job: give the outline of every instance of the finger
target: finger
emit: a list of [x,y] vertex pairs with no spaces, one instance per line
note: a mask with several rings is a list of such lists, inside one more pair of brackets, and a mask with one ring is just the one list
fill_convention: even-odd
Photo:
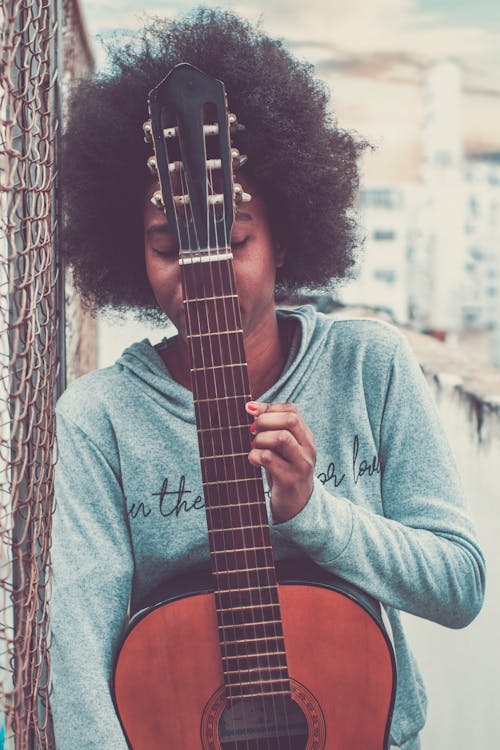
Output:
[[280,412],[266,412],[255,417],[254,422],[254,434],[258,434],[265,431],[276,431],[285,430],[289,431],[300,445],[305,446],[314,446],[314,438],[312,432],[306,424],[301,414],[297,410]]
[[267,412],[273,412],[275,411],[284,412],[292,411],[299,412],[295,404],[287,402],[281,403],[271,403],[251,401],[246,403],[245,407],[248,413],[250,413],[254,417]]
[[272,431],[265,431],[258,433],[252,442],[252,448],[263,450],[271,450],[277,453],[288,462],[302,466],[306,462],[304,458],[304,451],[292,433],[288,430],[274,430]]
[[273,451],[268,449],[259,450],[255,448],[250,451],[248,458],[249,462],[255,466],[262,467],[272,476],[273,483],[277,482],[285,487],[287,486],[294,487],[297,483],[297,477],[296,473],[290,470],[290,463]]

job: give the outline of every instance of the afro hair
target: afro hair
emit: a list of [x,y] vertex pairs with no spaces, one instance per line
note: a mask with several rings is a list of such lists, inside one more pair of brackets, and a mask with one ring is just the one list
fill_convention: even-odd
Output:
[[328,107],[328,91],[313,75],[311,66],[296,59],[281,44],[233,13],[203,8],[177,20],[155,18],[126,42],[115,41],[109,46],[110,70],[80,82],[71,97],[62,155],[63,255],[74,271],[75,284],[90,309],[136,310],[143,317],[160,318],[160,312],[146,276],[143,243],[143,199],[152,179],[145,164],[152,148],[143,142],[142,124],[148,118],[147,93],[179,62],[190,63],[225,82],[230,109],[246,127],[235,139],[235,144],[249,159],[243,171],[267,203],[275,238],[286,250],[285,266],[278,271],[277,294],[282,296],[303,288],[327,289],[334,279],[343,278],[353,264],[357,235],[352,210],[358,186],[358,157],[366,144],[338,126]]

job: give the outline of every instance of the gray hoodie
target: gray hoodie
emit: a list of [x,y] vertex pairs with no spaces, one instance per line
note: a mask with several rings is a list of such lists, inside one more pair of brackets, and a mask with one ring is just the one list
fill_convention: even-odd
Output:
[[[334,321],[307,307],[279,314],[293,316],[297,323],[291,353],[282,376],[260,401],[295,402],[315,436],[317,455],[314,490],[304,509],[288,522],[270,524],[276,559],[306,557],[369,593],[384,605],[392,628],[398,667],[398,686],[390,741],[406,750],[415,750],[425,718],[426,702],[424,687],[401,626],[398,609],[456,628],[466,626],[480,610],[484,591],[484,563],[464,501],[457,472],[422,373],[402,335],[388,324],[367,320]],[[124,750],[127,746],[114,710],[109,688],[114,650],[127,618],[129,599],[141,600],[161,583],[208,561],[208,543],[192,394],[170,377],[158,350],[172,345],[173,338],[153,347],[147,339],[129,347],[114,366],[84,376],[71,385],[59,401],[57,410],[59,458],[56,470],[56,511],[53,530],[52,665],[53,688],[52,705],[58,750]]]

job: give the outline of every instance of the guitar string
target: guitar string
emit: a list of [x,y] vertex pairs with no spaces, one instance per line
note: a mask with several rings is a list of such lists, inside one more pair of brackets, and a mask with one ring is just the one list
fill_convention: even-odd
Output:
[[[247,550],[247,542],[244,527],[244,522],[239,502],[236,506],[239,518],[239,522],[242,538],[242,543],[236,543],[234,531],[235,527],[234,522],[230,520],[231,535],[233,542],[233,548],[243,547],[244,570],[248,571],[249,564],[249,560]],[[222,277],[225,275],[230,279],[230,275],[231,261],[217,263],[217,267],[219,286],[219,292],[227,294],[228,288],[227,280]],[[245,384],[242,378],[237,383],[236,372],[236,368],[232,367],[230,370],[230,379],[232,380],[232,393],[240,395],[240,397],[248,397],[248,393],[243,394]],[[223,306],[224,314],[226,321],[226,330],[239,330],[241,322],[233,306],[232,313],[231,326],[228,321],[228,305],[226,299]],[[229,249],[231,245],[227,225],[225,201],[223,199],[222,210],[222,225],[224,232],[224,246]],[[231,449],[233,465],[233,473],[236,478],[238,475],[234,454],[244,452],[241,450],[236,450],[235,440],[231,430],[229,433],[229,441]],[[240,683],[244,682],[244,677],[250,678],[250,668],[248,664],[249,655],[247,650],[241,654],[245,657],[245,669],[239,669]],[[231,390],[226,379],[226,371],[222,370],[222,375],[223,387],[226,392],[231,392]],[[236,573],[237,584],[236,588],[233,583],[228,587],[234,590],[241,589],[240,573]],[[234,355],[235,347],[228,341],[229,360],[232,360]],[[231,497],[231,504],[233,507],[226,516],[229,518],[234,518],[234,504]],[[241,353],[238,346],[236,348],[236,356],[239,364],[242,362]],[[241,428],[238,432],[238,438],[239,447],[242,448],[242,437]],[[230,337],[232,341],[236,340],[238,342],[241,334],[237,333]],[[237,483],[234,488],[235,495],[237,496],[241,487]],[[243,626],[243,632],[246,636],[247,623],[245,619],[242,624]],[[233,420],[229,412],[229,402],[228,404],[228,424],[231,424]],[[243,418],[238,415],[235,421],[239,424],[243,423]],[[234,628],[233,633],[234,639],[240,628]],[[222,353],[222,344],[220,339],[219,344],[219,348]],[[234,595],[231,591],[228,597],[234,599]],[[245,701],[253,699],[243,698],[244,704],[249,705]],[[270,734],[266,723],[266,735]],[[240,607],[242,604],[242,600],[240,595],[239,597]],[[213,186],[213,172],[210,176]],[[241,650],[241,644],[238,644],[237,649]],[[236,410],[238,410],[238,402],[235,403]],[[229,289],[230,294],[233,293],[233,289]],[[256,630],[254,627],[254,635],[256,638]],[[269,743],[266,738],[266,744],[269,745]],[[248,572],[246,574],[248,579]]]
[[[263,493],[262,478],[258,477],[260,479],[258,492],[261,496],[265,519],[259,518],[256,526],[254,519],[251,520],[251,531],[254,548],[256,548],[255,529],[260,527],[260,536],[264,536],[264,523],[269,536],[269,544],[270,542],[270,537],[265,500]],[[259,618],[259,622],[266,622],[262,598],[262,581],[257,588],[250,587],[250,580],[248,580],[248,585],[250,589],[249,596],[254,610],[259,609],[261,614]],[[272,680],[272,676],[273,666],[271,653],[273,649],[269,647],[269,643],[272,638],[268,635],[269,623],[265,623],[264,627],[266,643],[266,658],[268,669],[269,679]],[[271,601],[275,600],[279,608],[279,600],[277,597],[277,588],[275,588],[275,580],[271,583],[269,571],[269,566],[266,566],[265,576]],[[284,700],[282,696],[273,695],[268,697],[272,702],[275,726],[277,729],[278,725],[276,706],[277,702]],[[274,614],[271,618],[273,622],[271,627],[274,632],[274,648],[278,651],[278,636]],[[246,362],[246,354],[240,352],[240,362]],[[238,306],[235,297],[231,297],[233,308],[234,309]],[[289,733],[288,717],[285,710],[284,714],[287,726],[287,732]],[[257,638],[257,630],[254,618],[254,633]],[[234,279],[231,275],[229,284],[233,284]],[[278,743],[280,749],[281,747],[281,740],[278,736]],[[242,379],[244,379],[244,365],[242,368]],[[273,553],[266,551],[266,558]],[[238,345],[242,344],[243,340],[238,340]],[[257,602],[253,601],[256,594]],[[267,699],[263,696],[263,703]],[[280,658],[277,658],[279,667]],[[262,506],[258,509],[262,512]]]
[[[254,602],[253,592],[249,572],[250,565],[247,551],[248,543],[245,530],[243,534],[245,541],[244,545],[246,586],[251,609],[248,624],[253,632],[254,638],[257,639],[256,612],[260,610],[259,622],[265,621],[263,608]],[[247,385],[248,377],[246,367],[246,356],[243,345],[243,334],[239,334],[236,338],[240,380],[243,389]],[[240,319],[240,311],[239,304],[236,298],[236,292],[231,264],[227,264],[227,269],[229,290],[231,294],[230,303],[234,320]],[[257,665],[256,671],[258,678],[262,684],[263,672],[262,661],[267,662],[267,666],[271,668],[271,660],[266,646],[266,656],[264,661],[258,651],[257,645],[260,641],[255,640],[256,659]],[[262,713],[266,734],[266,745],[272,749],[271,739],[266,708],[266,697],[262,694],[258,700],[262,706]],[[235,492],[240,522],[240,526],[245,526],[242,509],[244,504],[242,500],[240,487],[236,485]],[[250,515],[250,528],[251,542],[254,550],[261,545],[257,544],[255,529],[255,519]],[[227,224],[224,204],[224,226],[226,246],[230,247],[230,239],[227,235]],[[240,447],[248,450],[248,445],[243,445],[244,439],[240,432],[239,437]],[[250,493],[249,481],[245,481],[245,485],[247,499]],[[241,583],[240,574],[238,574],[238,588],[243,588]],[[237,378],[233,367],[232,372],[233,382]],[[274,723],[276,727],[276,714],[274,710]],[[254,567],[258,567],[256,558]],[[271,670],[267,669],[270,677]],[[250,481],[251,487],[254,482]],[[250,680],[250,670],[248,676]]]
[[[207,195],[207,226],[208,248],[209,256],[211,247],[210,236],[210,213],[208,201],[209,194],[214,194],[209,176],[210,170],[205,169],[205,183]],[[217,308],[216,291],[212,274],[212,261],[210,261],[205,272],[209,271],[210,279],[211,293],[204,295],[213,297],[214,315],[216,328],[219,328],[218,312]],[[215,370],[212,371],[214,391],[216,398],[218,422],[218,427],[222,441],[222,403],[219,399],[218,386]],[[215,486],[218,506],[222,506],[222,497],[219,473],[219,466],[215,458],[213,468],[216,481]],[[205,307],[207,318],[208,344],[210,351],[210,360],[213,365],[215,361],[210,320],[207,301]],[[214,561],[214,566],[217,576],[217,587],[220,588],[221,559],[216,555]],[[215,204],[212,204],[212,219],[214,226],[217,251],[218,250],[217,231],[215,222],[216,214]],[[228,610],[221,606],[220,615],[221,624],[226,625]],[[226,680],[226,687],[231,703],[234,699],[233,688],[230,681]],[[211,432],[212,449],[210,455],[216,456],[215,434]],[[234,712],[230,714],[233,736],[236,730]],[[209,509],[210,523],[212,528],[216,527],[212,513]],[[227,488],[229,485],[226,467],[224,462],[224,470]],[[234,612],[231,608],[230,617],[234,626]],[[227,554],[224,553],[226,571],[228,567]],[[222,605],[222,598],[219,594],[219,605]],[[227,656],[227,647],[224,642],[224,651]],[[207,387],[206,395],[209,399],[209,392]],[[227,658],[223,664],[227,665]],[[212,541],[215,534],[212,533]],[[225,549],[225,544],[221,546]],[[220,540],[224,539],[223,535]]]
[[[260,588],[255,589],[251,586],[251,582],[249,574],[249,564],[247,554],[245,548],[245,553],[247,587],[249,599],[251,606],[251,627],[253,624],[253,630],[255,638],[257,638],[257,628],[255,618],[255,610],[258,608],[260,612],[259,622],[265,622],[264,609],[262,605],[261,592]],[[228,281],[231,294],[230,298],[232,307],[232,317],[235,322],[239,317],[239,306],[234,285],[234,277],[232,271],[232,265],[230,262],[225,265],[228,275]],[[244,387],[248,378],[246,374],[246,357],[245,353],[242,349],[243,339],[239,334],[236,338],[239,362],[240,382]],[[256,527],[253,517],[250,518],[250,528],[254,551],[257,547],[255,531],[259,527],[262,529],[262,519],[259,518],[259,523]],[[227,224],[225,212],[225,203],[223,203],[223,224],[225,236],[225,246],[230,248],[230,239],[227,234]],[[242,506],[243,504],[239,495],[239,487],[236,487],[236,492],[241,526],[245,526],[242,514]],[[267,661],[269,679],[271,680],[272,668],[271,658],[269,655],[269,649],[266,645],[266,654],[265,661]],[[265,709],[266,696],[262,695],[263,713],[265,720],[267,734],[269,734],[267,722],[267,713]],[[217,263],[222,290],[226,285],[222,279],[222,263]],[[278,725],[276,711],[275,695],[271,699],[273,707],[275,726]],[[257,655],[258,665],[257,670],[260,681],[262,682],[262,670],[260,664],[261,656]],[[235,368],[231,368],[231,372],[234,388],[236,392],[236,385]],[[247,446],[242,445],[244,441],[241,432],[239,432],[240,448],[247,450]],[[254,591],[256,591],[260,601],[254,602]],[[225,380],[225,372],[222,373],[224,384],[227,391],[227,384]],[[268,571],[266,570],[268,584],[270,583]],[[245,547],[246,549],[247,544],[245,537]],[[266,634],[266,643],[269,638]],[[267,627],[265,624],[264,628],[267,632]],[[277,743],[281,746],[279,738]],[[227,305],[223,305],[226,311]],[[248,486],[247,488],[247,498],[248,496]],[[272,627],[276,632],[275,626]]]
[[[208,263],[208,270],[214,298],[218,296],[218,292],[225,292],[221,274],[221,266],[224,261],[214,260],[219,274],[219,288],[215,284],[213,262]],[[224,362],[221,339],[219,333],[221,329],[218,310],[218,299],[213,299],[216,334],[215,335],[219,348],[219,361]],[[212,222],[215,238],[216,255],[220,251],[217,227],[217,211],[215,203],[212,203]],[[214,187],[213,172],[209,167],[206,173],[207,196],[217,194]],[[230,326],[227,316],[227,306],[224,299],[222,309],[224,314],[225,330],[234,330],[236,326],[236,318]],[[218,399],[217,404],[221,403],[226,406],[226,423],[231,426],[232,420],[228,398],[221,402]],[[225,205],[223,202],[223,213],[222,220],[224,231],[224,244],[226,251],[229,246],[227,240],[227,230],[225,218]],[[227,551],[224,533],[222,530],[222,545],[225,551],[225,570],[229,570]],[[225,379],[225,367],[221,371],[223,383],[222,397],[228,393],[228,385]],[[223,459],[222,464],[226,482],[226,487],[230,487],[226,460]],[[214,389],[217,397],[219,394],[219,383],[214,369],[213,372]],[[229,429],[229,441],[232,454],[236,453],[232,433]],[[237,658],[238,672],[242,676],[241,656],[237,646]],[[236,633],[236,624],[234,608],[230,607],[231,617],[234,632]],[[233,542],[232,546],[233,550],[238,548],[235,539],[233,526],[231,522],[231,537]],[[212,364],[215,360],[212,344],[212,335],[210,335],[209,341]],[[236,737],[235,716],[234,710],[231,714],[233,733]],[[218,463],[216,460],[215,464],[217,480],[219,478]],[[219,419],[221,442],[223,433],[221,420]],[[236,393],[236,385],[233,372],[233,392]],[[249,739],[245,739],[245,745],[248,750],[249,746]],[[233,458],[234,475],[237,476],[235,463]],[[235,739],[236,747],[239,747],[240,740]],[[209,256],[211,252],[211,245],[209,241]],[[207,217],[209,212],[207,205]],[[218,505],[222,505],[219,499]],[[215,456],[215,451],[211,454]]]

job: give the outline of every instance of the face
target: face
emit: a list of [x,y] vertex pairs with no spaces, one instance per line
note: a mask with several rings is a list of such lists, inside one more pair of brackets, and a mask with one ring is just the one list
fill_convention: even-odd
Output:
[[[265,325],[270,315],[274,316],[274,293],[276,269],[283,264],[283,253],[276,250],[271,231],[264,202],[248,183],[244,183],[244,189],[252,194],[252,201],[243,204],[237,209],[231,237],[234,273],[241,308],[244,336],[249,336]],[[171,229],[163,211],[154,207],[149,199],[158,187],[156,183],[151,187],[146,196],[144,215],[144,233],[145,259],[147,274],[157,302],[177,328],[181,337],[186,339],[186,331],[183,308],[180,267],[178,261],[178,249],[175,231]]]

